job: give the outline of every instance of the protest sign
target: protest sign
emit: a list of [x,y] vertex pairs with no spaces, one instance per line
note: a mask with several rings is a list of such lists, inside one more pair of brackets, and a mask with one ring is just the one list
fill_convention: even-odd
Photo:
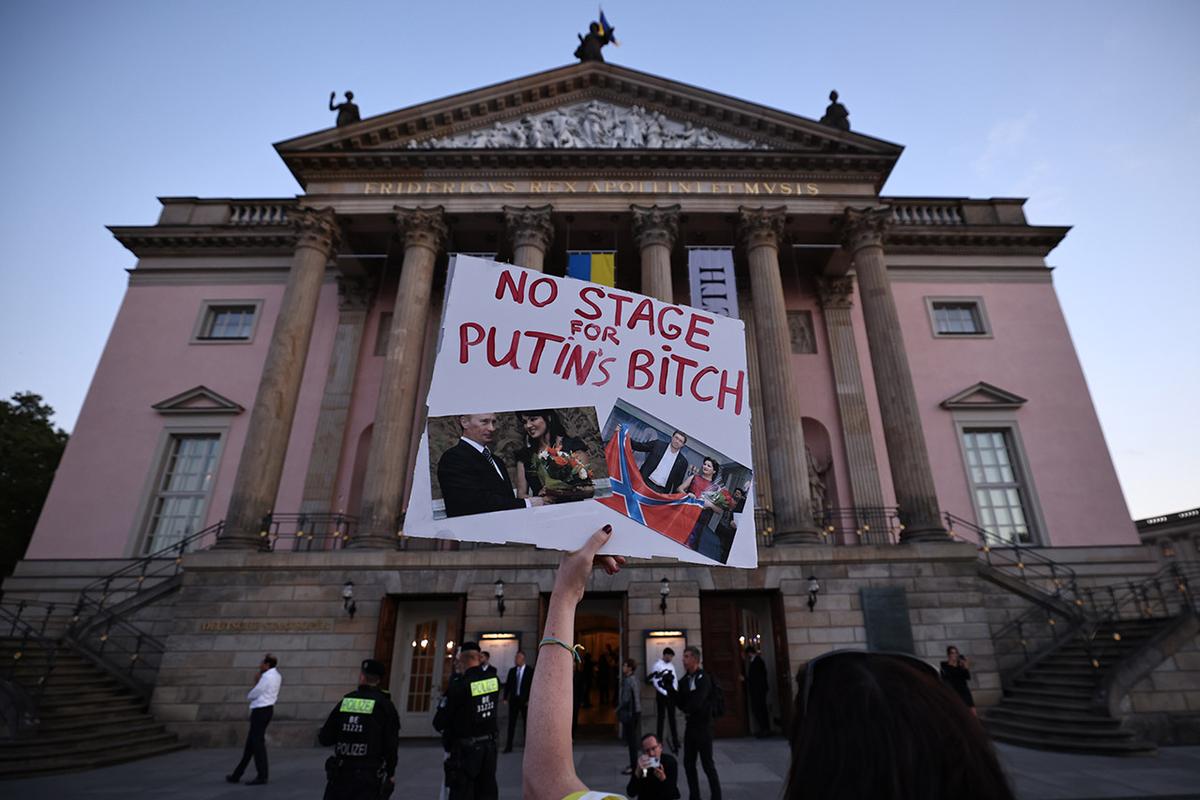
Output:
[[452,263],[433,378],[428,397],[428,423],[421,442],[404,528],[405,535],[488,542],[518,542],[565,550],[574,549],[599,526],[612,523],[615,533],[604,551],[629,556],[668,556],[695,563],[756,566],[749,399],[743,322],[601,285],[458,255]]

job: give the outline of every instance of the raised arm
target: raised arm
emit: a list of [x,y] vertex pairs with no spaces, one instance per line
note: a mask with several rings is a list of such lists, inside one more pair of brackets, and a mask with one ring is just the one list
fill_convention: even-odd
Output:
[[334,104],[334,100],[336,96],[336,92],[331,92],[329,102],[329,111],[336,111],[337,109]]
[[[527,740],[523,763],[523,797],[527,800],[560,800],[572,793],[587,790],[576,774],[572,750],[571,721],[573,706],[573,652],[557,644],[548,644],[540,649],[530,694]],[[611,525],[591,536],[579,550],[566,554],[560,563],[549,604],[543,638],[555,639],[570,645],[574,645],[574,619],[576,608],[582,597],[594,563],[613,575],[625,561],[622,557],[597,556],[598,551],[611,538]]]

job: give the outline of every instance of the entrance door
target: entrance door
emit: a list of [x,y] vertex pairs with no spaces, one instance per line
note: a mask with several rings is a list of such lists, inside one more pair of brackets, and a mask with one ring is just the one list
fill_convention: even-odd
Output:
[[770,732],[778,733],[787,720],[791,702],[790,679],[787,666],[785,627],[782,618],[782,602],[775,602],[779,593],[750,592],[746,593],[701,593],[701,615],[704,670],[719,682],[724,694],[726,713],[714,723],[717,736],[742,736],[759,732],[757,722],[752,720],[746,682],[747,664],[745,649],[751,643],[760,645],[768,677],[767,703]]
[[390,684],[400,716],[402,736],[427,737],[435,735],[432,722],[438,702],[446,690],[452,671],[454,655],[461,638],[461,605],[454,601],[418,602],[400,601],[397,608],[396,637],[392,658],[393,674]]
[[577,665],[574,680],[575,723],[572,730],[575,738],[611,738],[619,735],[619,724],[616,717],[616,708],[619,698],[618,686],[621,675],[621,663],[627,656],[624,644],[624,626],[625,604],[623,595],[587,593],[578,607],[576,614],[576,642],[585,646],[582,663]]

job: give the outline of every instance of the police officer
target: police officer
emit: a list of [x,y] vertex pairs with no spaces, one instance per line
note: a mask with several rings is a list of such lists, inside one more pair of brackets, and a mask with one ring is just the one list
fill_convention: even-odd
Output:
[[379,688],[386,671],[384,665],[375,659],[365,659],[361,665],[358,688],[344,696],[330,714],[317,737],[322,746],[334,746],[334,755],[326,761],[327,783],[323,800],[378,800],[391,794],[395,784],[394,776],[397,763],[400,725],[398,713],[387,691]]
[[481,669],[481,650],[476,642],[463,642],[458,656],[463,678],[451,682],[446,695],[446,720],[445,741],[449,746],[449,756],[445,763],[446,783],[449,788],[449,800],[496,800],[499,793],[496,778],[497,758],[497,708],[500,690],[498,677]]

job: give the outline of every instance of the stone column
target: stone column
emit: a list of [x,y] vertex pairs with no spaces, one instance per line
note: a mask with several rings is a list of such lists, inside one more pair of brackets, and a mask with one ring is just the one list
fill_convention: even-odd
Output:
[[507,233],[513,244],[513,261],[517,266],[542,271],[546,252],[553,239],[552,206],[548,205],[540,207],[503,207]]
[[774,541],[779,544],[819,543],[820,539],[812,515],[800,406],[792,378],[790,340],[778,257],[785,217],[784,208],[773,209],[740,207],[739,212],[739,234],[748,258],[754,307],[754,329],[762,386],[763,421],[767,435],[775,530]]
[[415,209],[396,208],[397,224],[403,233],[405,249],[382,376],[363,490],[358,532],[349,542],[354,547],[395,547],[403,507],[403,492],[410,461],[410,448],[419,390],[421,357],[430,309],[431,286],[435,261],[447,231],[441,206]]
[[327,264],[335,250],[338,236],[337,222],[333,210],[299,208],[289,214],[298,236],[286,287],[273,331],[241,455],[223,531],[216,547],[258,549],[263,517],[273,510],[279,486],[311,337],[319,295]]
[[311,454],[307,472],[300,511],[305,514],[341,513],[347,510],[334,506],[337,474],[344,442],[345,429],[360,357],[360,349],[371,296],[371,287],[365,279],[343,277],[338,279],[339,317]]
[[946,530],[943,526],[910,369],[885,262],[883,243],[890,212],[887,208],[847,209],[840,223],[843,245],[851,254],[858,280],[868,342],[893,483],[904,529],[900,537],[903,542],[946,538]]
[[669,303],[674,303],[671,269],[671,254],[677,235],[680,205],[647,207],[632,205],[634,235],[641,252],[641,293]]
[[818,293],[828,339],[837,400],[849,470],[853,505],[860,508],[879,508],[884,505],[871,431],[864,386],[851,318],[853,278],[846,276],[837,278],[818,278]]

